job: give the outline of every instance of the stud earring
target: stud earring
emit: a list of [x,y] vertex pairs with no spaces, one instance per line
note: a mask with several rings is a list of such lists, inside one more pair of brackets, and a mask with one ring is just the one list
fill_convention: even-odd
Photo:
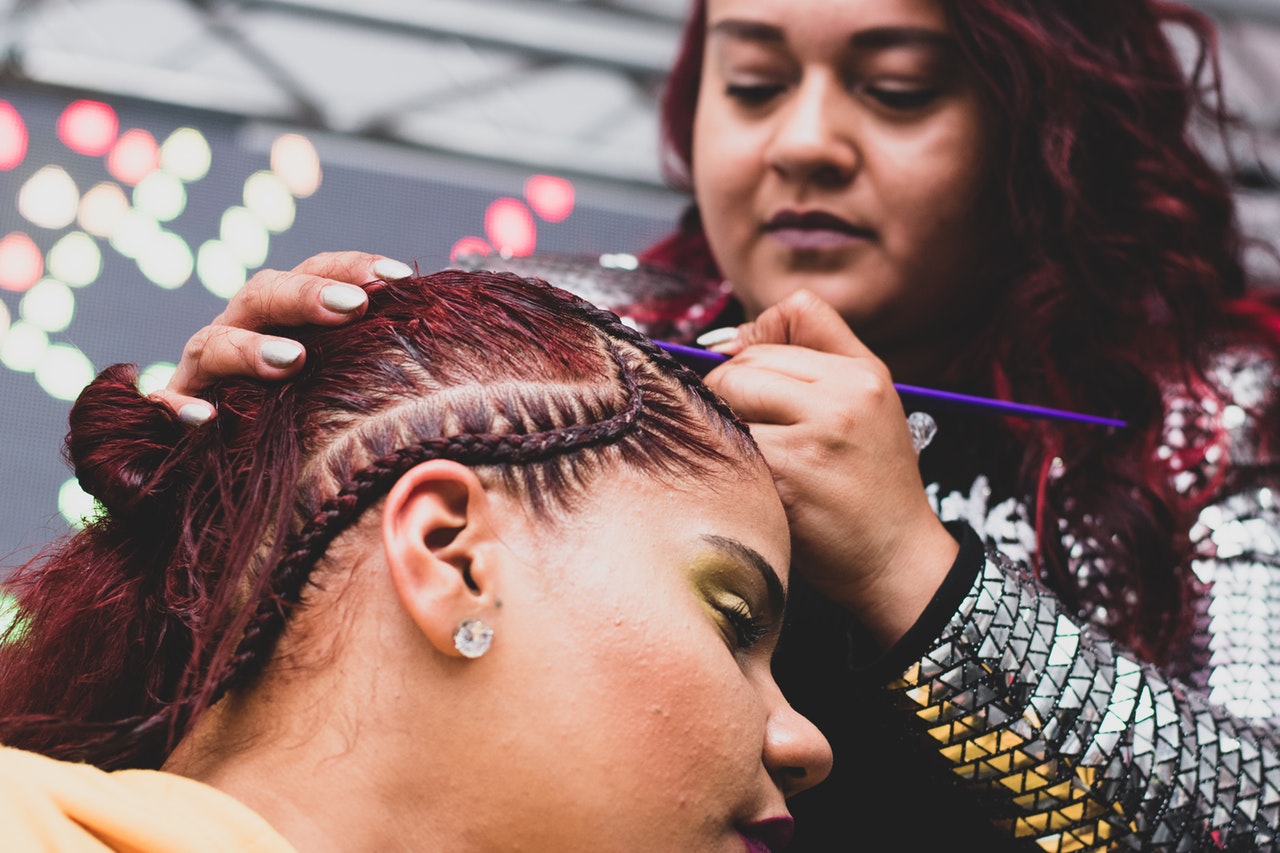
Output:
[[488,651],[492,643],[494,631],[478,619],[469,618],[462,621],[455,632],[453,639],[456,648],[465,657],[472,659],[481,657]]

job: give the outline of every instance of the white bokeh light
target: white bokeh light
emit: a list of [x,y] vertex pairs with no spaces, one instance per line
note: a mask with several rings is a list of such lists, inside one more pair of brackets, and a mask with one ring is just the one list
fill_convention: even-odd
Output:
[[79,191],[71,177],[60,166],[48,165],[35,172],[24,184],[18,193],[18,210],[27,220],[41,227],[57,230],[67,227],[74,221],[80,200]]
[[80,227],[93,236],[106,239],[112,235],[130,209],[130,203],[120,186],[112,182],[104,181],[91,188],[82,198],[78,209],[77,220]]
[[23,320],[48,333],[63,331],[69,326],[74,316],[75,298],[71,289],[61,281],[51,278],[44,278],[27,291],[23,296],[19,305],[19,312]]
[[138,256],[160,230],[159,224],[151,217],[140,211],[130,209],[111,236],[110,243],[121,255],[132,259]]
[[319,157],[313,144],[304,136],[290,133],[277,137],[272,146],[270,160],[272,170],[282,181],[291,194],[298,198],[310,197],[319,188],[322,178],[322,171]]
[[34,372],[41,362],[50,345],[47,334],[40,328],[21,320],[12,323],[6,336],[0,346],[0,362],[15,372]]
[[102,258],[101,251],[93,238],[84,232],[74,231],[65,235],[49,250],[46,261],[46,268],[51,275],[72,287],[83,287],[97,280],[102,270]]
[[262,223],[270,232],[279,233],[285,231],[292,227],[296,214],[296,205],[292,194],[282,180],[270,171],[259,171],[246,179],[243,196],[245,205]]
[[9,330],[10,322],[10,315],[8,310],[4,303],[0,301],[0,350],[2,350],[5,339]]
[[145,396],[149,395],[164,388],[176,370],[176,365],[168,362],[156,362],[140,372],[136,383],[140,393]]
[[216,239],[205,242],[199,249],[196,267],[198,276],[205,287],[212,293],[227,300],[244,286],[247,275],[244,265],[227,245]]
[[220,230],[221,242],[226,245],[247,268],[256,268],[265,263],[270,243],[270,234],[256,216],[246,208],[239,206],[233,206],[225,211],[221,219]]
[[207,175],[211,165],[212,157],[211,149],[204,135],[197,129],[190,127],[183,127],[173,131],[160,148],[161,167],[167,172],[185,183],[201,180]]
[[72,402],[94,377],[94,366],[81,351],[72,345],[61,343],[56,343],[49,346],[40,360],[34,372],[37,382],[48,394],[56,399]]
[[87,523],[99,517],[103,511],[101,504],[94,498],[82,489],[76,479],[72,478],[64,482],[58,492],[58,503],[59,511],[65,521],[74,528],[82,528]]
[[182,286],[190,278],[194,268],[194,259],[190,248],[182,237],[172,232],[161,230],[143,245],[136,258],[139,269],[151,282],[164,289],[175,289]]
[[133,190],[133,203],[135,208],[150,215],[159,222],[169,222],[178,217],[185,209],[187,202],[187,195],[183,183],[176,177],[164,171],[155,171],[141,180]]

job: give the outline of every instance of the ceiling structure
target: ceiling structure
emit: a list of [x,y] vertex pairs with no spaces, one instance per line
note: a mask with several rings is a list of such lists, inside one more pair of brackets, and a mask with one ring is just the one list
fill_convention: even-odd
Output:
[[[656,105],[664,76],[673,58],[688,0],[0,0],[0,85],[46,85],[216,110],[324,132],[355,136],[641,187],[660,187]],[[1235,140],[1244,165],[1236,175],[1248,230],[1280,235],[1280,191],[1256,164],[1258,157],[1280,165],[1280,0],[1195,0],[1219,24],[1229,104],[1243,116],[1249,133]]]

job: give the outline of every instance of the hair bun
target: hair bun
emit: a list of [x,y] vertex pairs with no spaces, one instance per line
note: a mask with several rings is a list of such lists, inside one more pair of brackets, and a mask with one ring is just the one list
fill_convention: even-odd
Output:
[[103,370],[80,394],[71,410],[64,452],[82,488],[102,504],[113,520],[126,523],[137,519],[140,513],[150,515],[163,505],[165,495],[172,493],[176,484],[172,475],[175,448],[187,430],[165,405],[145,399],[136,388],[137,370],[133,364],[117,364]]

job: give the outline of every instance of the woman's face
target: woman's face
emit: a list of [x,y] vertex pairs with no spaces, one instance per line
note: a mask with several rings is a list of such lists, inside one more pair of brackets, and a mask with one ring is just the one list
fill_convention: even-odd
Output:
[[945,12],[936,0],[708,0],[706,51],[694,126],[693,183],[712,250],[751,318],[797,289],[808,288],[837,308],[857,332],[883,355],[958,318],[957,311],[980,296],[993,230],[994,207],[988,204],[991,124],[983,92],[949,33]]
[[648,850],[755,851],[780,848],[777,823],[787,824],[784,798],[825,778],[832,760],[826,739],[783,700],[770,669],[788,581],[789,537],[784,512],[768,473],[756,462],[744,471],[689,482],[680,489],[632,473],[607,474],[592,488],[584,506],[551,526],[535,519],[502,538],[522,570],[503,584],[492,650],[472,666],[492,668],[494,706],[481,709],[483,734],[476,743],[474,772],[484,774],[490,793],[471,816],[491,824],[494,849],[622,851]]

